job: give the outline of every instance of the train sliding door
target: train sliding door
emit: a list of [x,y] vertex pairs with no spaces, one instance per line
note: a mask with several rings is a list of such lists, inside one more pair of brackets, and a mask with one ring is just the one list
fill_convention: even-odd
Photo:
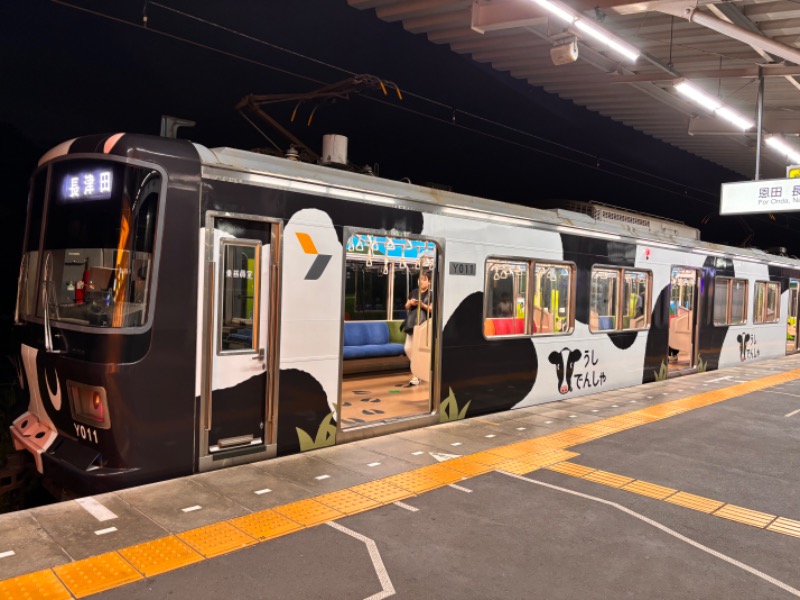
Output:
[[207,221],[206,240],[205,303],[202,410],[201,421],[200,471],[252,460],[255,454],[274,455],[272,435],[275,359],[274,303],[277,265],[278,225],[260,218],[244,216],[218,216],[210,213]]
[[698,309],[697,294],[699,278],[699,273],[697,269],[680,266],[673,266],[671,270],[670,287],[669,322],[668,367],[670,373],[695,368],[697,364],[697,337]]
[[344,291],[342,377],[339,406],[340,430],[346,432],[368,428],[394,429],[402,426],[399,422],[433,416],[436,393],[436,346],[440,319],[437,306],[441,300],[438,263],[442,252],[440,242],[413,236],[392,235],[354,230],[347,231]]
[[786,354],[792,354],[798,351],[798,343],[797,326],[799,293],[800,289],[800,282],[795,279],[790,279],[789,286],[789,301],[787,322],[786,349]]

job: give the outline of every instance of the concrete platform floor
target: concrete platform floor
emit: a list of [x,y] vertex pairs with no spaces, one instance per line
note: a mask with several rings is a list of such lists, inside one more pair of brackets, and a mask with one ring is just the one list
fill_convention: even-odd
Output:
[[519,598],[772,598],[800,596],[796,557],[800,548],[800,506],[795,499],[800,477],[800,355],[752,364],[406,432],[336,447],[0,516],[0,599],[36,589],[41,597],[87,597],[125,598],[254,596],[260,598]]

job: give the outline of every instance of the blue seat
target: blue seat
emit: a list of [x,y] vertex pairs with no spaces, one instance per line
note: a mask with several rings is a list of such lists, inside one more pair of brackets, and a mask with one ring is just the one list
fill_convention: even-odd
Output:
[[615,328],[614,321],[614,317],[610,316],[599,316],[598,319],[598,330],[609,330]]
[[344,323],[343,348],[343,359],[349,359],[400,356],[404,354],[404,348],[402,344],[390,342],[388,323],[381,321],[348,321]]

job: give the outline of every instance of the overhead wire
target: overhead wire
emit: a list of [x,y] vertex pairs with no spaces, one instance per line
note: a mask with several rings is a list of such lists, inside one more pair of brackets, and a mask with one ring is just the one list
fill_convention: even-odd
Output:
[[[642,181],[621,173],[605,170],[600,167],[599,161],[593,165],[578,160],[553,153],[543,149],[537,148],[487,132],[472,128],[457,122],[421,112],[402,106],[392,105],[396,108],[446,125],[464,130],[534,152],[552,157],[606,174],[665,192],[696,200],[711,206],[717,206],[713,201],[690,197],[678,190],[671,190],[646,181]],[[389,103],[379,98],[368,98],[369,100],[389,105]],[[676,184],[685,190],[690,188]]]
[[61,5],[65,7],[103,18],[138,29],[142,30],[148,33],[152,33],[197,47],[202,48],[221,55],[247,62],[251,64],[305,80],[313,83],[322,84],[327,83],[294,72],[224,50],[217,48],[160,30],[154,28],[150,25],[142,25],[111,15],[80,6],[61,0],[50,0],[55,4]]
[[[245,39],[352,76],[356,73],[335,65],[267,41],[220,24],[174,8],[152,0],[148,0],[149,4],[163,9],[167,11]],[[598,157],[594,154],[557,142],[518,128],[473,113],[427,97],[411,91],[405,90],[406,95],[452,111],[452,122],[456,123],[456,115],[460,114],[496,127],[582,155],[597,161]],[[658,179],[666,183],[710,196],[715,194],[685,184],[607,159],[602,159],[603,163],[631,171],[649,177]],[[395,108],[405,108],[391,103],[384,103],[388,106]],[[577,161],[571,160],[564,157],[563,159],[576,164],[584,164]],[[553,153],[541,152],[557,158],[563,158]],[[470,131],[481,133],[479,130],[464,128]],[[530,146],[520,145],[520,147],[534,149]],[[625,178],[631,181],[637,181],[629,176]],[[504,139],[498,136],[490,136],[500,140]],[[323,84],[326,82],[317,82]]]
[[[574,164],[600,171],[607,174],[668,193],[715,206],[714,202],[688,196],[687,189],[705,196],[717,196],[710,192],[697,188],[614,161],[600,158],[596,155],[537,135],[452,106],[410,91],[404,91],[405,95],[451,111],[452,119],[444,119],[376,98],[368,97],[370,100],[426,118],[455,126],[464,130]],[[155,28],[147,19],[141,24],[62,0],[51,0],[53,3],[177,41],[237,60],[320,85],[326,85],[330,83],[289,70]],[[551,152],[457,123],[455,117],[456,113],[589,158],[595,161],[593,165]],[[343,68],[269,42],[151,0],[146,0],[145,6],[157,7],[246,39],[349,75],[356,74]],[[603,164],[616,167],[666,183],[682,190],[670,189],[617,172],[598,168],[602,159]],[[271,139],[259,130],[271,144],[275,145]]]
[[[406,90],[406,95],[451,111],[451,120],[455,124],[457,115],[460,114],[509,131],[521,135],[594,159],[599,158],[595,155],[506,124],[454,107],[449,104]],[[173,8],[160,3],[149,0],[151,4],[196,21],[246,39],[338,71],[350,75],[355,75],[356,73],[343,68],[266,41],[219,24]],[[635,172],[648,177],[655,178],[670,184],[710,196],[716,196],[713,193],[691,186],[620,163],[604,158],[603,163]],[[394,108],[403,108],[397,105],[386,104]],[[551,156],[558,157],[558,155],[550,153]],[[632,181],[637,181],[632,178],[627,178]]]

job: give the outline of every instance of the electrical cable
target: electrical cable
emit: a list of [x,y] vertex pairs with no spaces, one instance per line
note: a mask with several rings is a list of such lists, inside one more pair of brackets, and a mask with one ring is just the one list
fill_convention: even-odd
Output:
[[[266,41],[219,24],[173,8],[160,3],[149,0],[150,4],[184,17],[257,43],[352,76],[357,73]],[[446,104],[410,91],[405,91],[406,95],[452,111],[452,122],[456,124],[456,115],[461,114],[470,118],[561,148],[594,159],[598,158],[594,155],[572,147],[493,120]],[[667,178],[652,174],[615,161],[602,159],[605,164],[632,171],[645,176],[658,179],[676,186],[691,189],[696,192],[715,197],[713,193],[680,183]],[[396,105],[385,103],[394,108],[402,108]],[[559,157],[550,152],[550,156]],[[325,82],[319,81],[316,83],[325,84]],[[632,182],[637,180],[628,177]],[[531,148],[523,145],[520,147]],[[466,128],[470,131],[478,131]],[[495,139],[501,139],[495,135]]]
[[[606,174],[688,199],[692,199],[713,206],[717,206],[716,202],[688,196],[686,189],[703,195],[717,197],[713,193],[677,182],[615,161],[602,159],[604,164],[623,169],[682,188],[684,193],[656,185],[621,173],[600,169],[600,157],[589,153],[467,111],[455,108],[448,104],[405,90],[406,95],[452,111],[452,119],[445,120],[435,116],[384,101],[379,98],[368,97],[367,99],[432,120],[448,124],[473,133],[574,164],[593,169]],[[61,0],[51,0],[53,3],[102,18],[204,49],[233,59],[242,61],[322,86],[330,83],[289,70],[154,28],[147,22],[143,25]],[[457,123],[455,119],[456,113],[583,156],[590,158],[596,162],[594,166],[577,160]],[[249,40],[338,71],[351,75],[356,74],[345,69],[282,47],[159,3],[148,0],[146,6],[155,6]],[[777,223],[770,224],[790,230],[791,228]],[[800,217],[793,217],[786,215],[786,219],[800,219]],[[268,141],[275,145],[271,139],[262,132]],[[760,220],[761,215],[752,215]]]

